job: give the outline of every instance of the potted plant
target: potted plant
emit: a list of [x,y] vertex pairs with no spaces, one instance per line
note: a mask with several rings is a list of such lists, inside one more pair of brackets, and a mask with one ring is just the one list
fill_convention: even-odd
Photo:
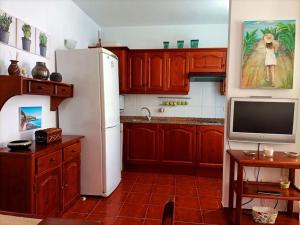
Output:
[[31,35],[31,26],[28,24],[24,24],[22,27],[23,34],[24,36],[22,38],[22,44],[23,50],[28,51],[30,51],[31,39],[30,41]]
[[47,47],[47,43],[48,39],[45,33],[40,33],[39,38],[39,39],[40,55],[44,57],[46,57]]
[[9,38],[9,29],[12,22],[12,18],[11,16],[7,16],[7,15],[8,14],[4,13],[0,15],[0,41],[5,43],[8,44]]

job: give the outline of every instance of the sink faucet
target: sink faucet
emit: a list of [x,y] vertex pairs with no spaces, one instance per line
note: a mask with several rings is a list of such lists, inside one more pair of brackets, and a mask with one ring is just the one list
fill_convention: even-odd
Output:
[[147,114],[146,116],[149,122],[151,119],[151,113],[150,109],[146,107],[142,107],[141,110],[146,110],[148,112],[148,116]]

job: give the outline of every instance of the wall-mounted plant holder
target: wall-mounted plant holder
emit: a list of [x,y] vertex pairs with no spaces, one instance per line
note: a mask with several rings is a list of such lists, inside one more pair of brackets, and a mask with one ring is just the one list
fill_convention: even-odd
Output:
[[160,101],[160,105],[162,106],[169,107],[186,106],[189,105],[189,100],[192,98],[186,97],[158,97]]

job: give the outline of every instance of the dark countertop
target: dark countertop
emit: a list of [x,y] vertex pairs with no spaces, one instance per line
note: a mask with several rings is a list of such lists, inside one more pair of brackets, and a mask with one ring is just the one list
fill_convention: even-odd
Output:
[[56,150],[64,148],[66,146],[71,145],[74,143],[75,143],[84,137],[85,136],[73,135],[63,135],[62,138],[62,140],[57,142],[51,143],[47,145],[36,144],[35,141],[32,141],[32,145],[30,146],[28,150],[20,151],[12,151],[8,148],[7,147],[3,148],[0,148],[0,154],[15,154],[19,156],[21,155],[28,156],[34,155],[34,157],[40,157],[40,156]]
[[192,125],[218,125],[223,126],[224,124],[224,119],[222,118],[198,118],[178,117],[152,117],[150,121],[148,121],[146,117],[138,116],[121,116],[121,123],[140,123],[159,124],[173,124]]

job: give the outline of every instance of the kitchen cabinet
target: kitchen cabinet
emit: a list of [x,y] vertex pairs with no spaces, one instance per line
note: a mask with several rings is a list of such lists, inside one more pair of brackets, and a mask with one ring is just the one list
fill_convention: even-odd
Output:
[[36,214],[38,217],[57,216],[59,215],[60,209],[60,201],[61,181],[61,177],[60,168],[57,168],[37,178],[36,186],[37,190],[36,199]]
[[223,164],[223,160],[224,138],[224,127],[222,126],[201,126],[197,127],[197,140],[198,166],[205,167],[214,167],[218,168],[219,167],[221,168]]
[[29,214],[42,218],[50,216],[59,216],[64,212],[75,202],[79,199],[80,193],[80,140],[83,136],[63,136],[61,142],[57,142],[46,145],[40,145],[33,143],[29,150],[20,152],[13,152],[6,148],[0,148],[0,211],[4,211]]
[[223,161],[223,149],[224,129],[222,125],[190,125],[168,124],[157,124],[135,123],[124,123],[124,145],[123,150],[124,152],[123,159],[125,167],[133,165],[148,166],[170,167],[175,166],[190,168],[206,167],[221,168]]
[[188,94],[189,90],[188,68],[188,63],[187,56],[186,52],[168,52],[167,55],[167,71],[166,76],[167,82],[166,93],[181,94]]
[[128,75],[129,83],[128,92],[131,93],[145,93],[146,85],[146,71],[147,73],[146,66],[146,54],[142,52],[136,52],[132,51],[129,55],[129,62]]
[[160,125],[160,138],[161,136],[160,143],[160,160],[162,164],[183,165],[187,165],[191,166],[195,165],[196,157],[195,151],[196,149],[196,126],[182,125],[178,125],[168,124],[166,125]]
[[127,47],[104,47],[116,55],[117,55],[118,59],[119,69],[119,88],[120,94],[126,94],[128,91],[128,84],[127,67],[128,69],[127,62],[129,50]]
[[159,51],[160,52],[151,52],[147,54],[147,58],[148,66],[147,64],[146,83],[146,88],[145,92],[148,93],[153,93],[157,92],[161,93],[165,90],[166,72],[165,54],[164,53]]
[[204,73],[218,73],[222,74],[226,73],[226,61],[227,53],[226,55],[227,50],[225,49],[219,48],[221,49],[201,49],[197,51],[190,52],[188,53],[189,63],[189,72]]
[[226,65],[227,49],[223,48],[187,49],[145,49],[131,50],[126,47],[105,47],[117,55],[119,59],[119,71],[120,93],[125,94],[177,94],[186,95],[189,91],[189,73],[213,73],[223,75],[226,73]]
[[154,124],[124,124],[123,132],[124,134],[124,148],[123,146],[124,152],[123,156],[125,167],[127,163],[128,164],[149,164],[149,163],[153,164],[157,163],[158,159],[157,150],[158,152],[158,125]]

